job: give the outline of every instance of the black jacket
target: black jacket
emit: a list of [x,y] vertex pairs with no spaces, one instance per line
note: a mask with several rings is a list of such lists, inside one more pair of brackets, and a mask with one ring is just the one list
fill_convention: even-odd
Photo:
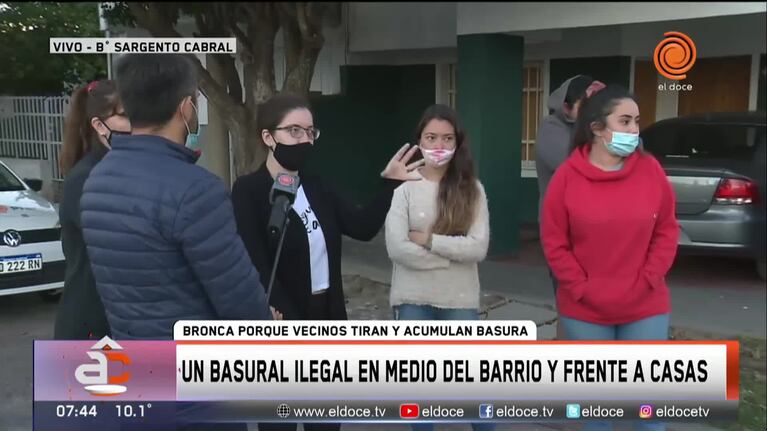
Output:
[[83,236],[80,215],[80,200],[83,190],[83,186],[91,171],[107,152],[106,148],[98,145],[78,162],[68,174],[64,183],[62,199],[59,210],[62,246],[66,262],[64,291],[58,307],[54,331],[54,338],[63,340],[72,339],[82,340],[91,338],[99,339],[106,335],[111,335],[104,308],[97,290]]
[[[346,320],[347,316],[341,276],[342,234],[358,240],[368,241],[375,237],[382,227],[391,204],[393,191],[402,182],[384,179],[384,190],[368,205],[364,207],[350,204],[335,190],[316,176],[300,173],[301,182],[308,201],[320,224],[325,238],[328,255],[330,286],[328,292],[329,309],[327,319],[332,320]],[[263,286],[267,288],[272,269],[276,241],[268,241],[267,226],[271,210],[269,195],[273,181],[265,163],[256,171],[237,179],[232,188],[232,198],[238,230],[260,275]],[[270,304],[283,314],[285,320],[307,320],[311,297],[311,279],[310,256],[308,237],[302,221],[296,212],[291,210],[289,214],[289,222],[270,300]]]

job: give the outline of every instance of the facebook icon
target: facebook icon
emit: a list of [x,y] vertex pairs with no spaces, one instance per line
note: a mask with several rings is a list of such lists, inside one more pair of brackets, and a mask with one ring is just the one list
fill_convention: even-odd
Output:
[[479,408],[479,417],[483,419],[488,419],[493,418],[494,414],[493,415],[494,406],[491,404],[481,404]]

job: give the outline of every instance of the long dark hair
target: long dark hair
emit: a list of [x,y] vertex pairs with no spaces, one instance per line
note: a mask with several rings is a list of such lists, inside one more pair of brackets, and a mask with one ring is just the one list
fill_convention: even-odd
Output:
[[76,90],[71,96],[68,114],[64,125],[63,144],[59,159],[59,166],[62,174],[66,175],[75,164],[95,145],[100,145],[96,131],[91,125],[91,118],[96,117],[105,119],[117,113],[120,101],[116,84],[113,80],[101,80]]
[[576,149],[584,146],[590,144],[595,136],[592,131],[591,127],[594,122],[602,128],[607,126],[607,118],[613,111],[615,107],[619,104],[621,100],[629,99],[636,102],[635,97],[625,88],[619,85],[613,85],[611,84],[590,97],[583,100],[576,122],[574,135],[571,143],[570,152]]
[[474,221],[476,204],[479,197],[474,164],[466,135],[455,111],[446,105],[436,104],[426,109],[416,129],[415,142],[420,142],[422,133],[429,122],[435,119],[447,121],[453,126],[456,140],[456,146],[455,153],[439,185],[437,208],[437,216],[432,233],[446,235],[466,235]]

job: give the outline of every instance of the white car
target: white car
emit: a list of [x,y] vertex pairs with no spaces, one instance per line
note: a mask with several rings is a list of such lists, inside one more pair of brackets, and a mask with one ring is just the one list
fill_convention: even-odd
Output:
[[37,193],[41,187],[41,180],[23,180],[0,160],[0,296],[34,292],[39,292],[43,298],[53,300],[57,299],[64,285],[65,271],[65,261],[61,241],[61,231],[57,209],[47,200]]

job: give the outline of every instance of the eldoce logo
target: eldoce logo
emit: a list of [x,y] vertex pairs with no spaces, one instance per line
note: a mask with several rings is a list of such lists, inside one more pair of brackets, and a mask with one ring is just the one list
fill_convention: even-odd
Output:
[[653,58],[654,64],[658,72],[665,77],[672,80],[681,80],[687,77],[686,73],[692,68],[696,60],[697,54],[696,46],[690,37],[685,34],[680,32],[673,31],[664,33],[665,38],[656,46]]

